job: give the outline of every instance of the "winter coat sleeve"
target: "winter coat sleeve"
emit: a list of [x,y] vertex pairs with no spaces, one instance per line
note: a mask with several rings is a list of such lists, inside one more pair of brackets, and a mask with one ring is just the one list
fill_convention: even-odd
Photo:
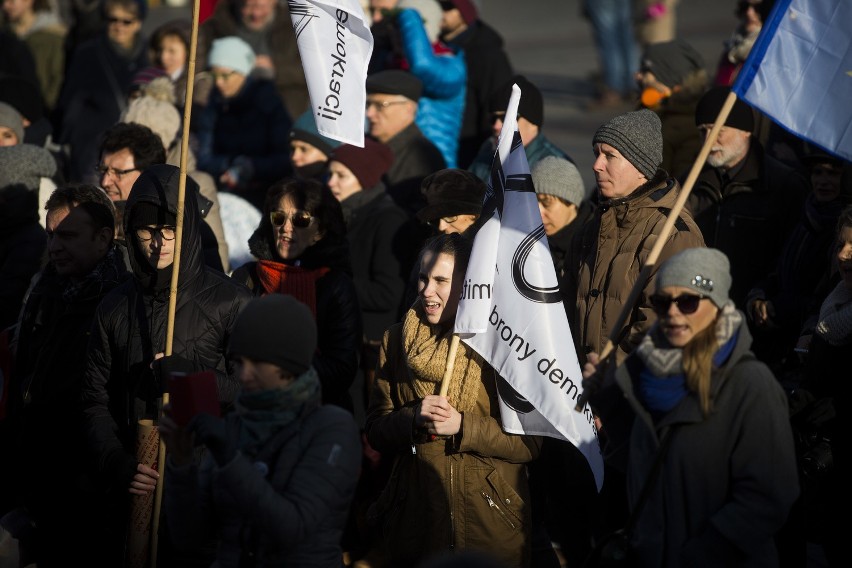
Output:
[[457,451],[475,453],[482,456],[495,458],[512,463],[527,463],[538,457],[541,448],[542,440],[539,436],[532,436],[508,434],[503,431],[497,419],[491,416],[483,416],[470,413],[464,413],[462,435]]
[[192,548],[199,545],[215,533],[215,512],[210,486],[211,479],[210,470],[214,467],[212,458],[200,465],[176,466],[170,457],[166,458],[166,476],[168,481],[164,486],[164,503],[165,513],[169,520],[168,527],[172,539],[178,548]]
[[[82,404],[87,445],[97,469],[111,488],[129,487],[138,463],[135,456],[128,453],[124,448],[119,435],[119,428],[111,411],[110,390],[123,390],[110,388],[110,382],[114,355],[124,352],[117,347],[121,340],[117,338],[110,316],[111,303],[108,296],[98,307],[92,324],[87,352],[87,364],[82,393]],[[112,401],[113,405],[127,403]]]
[[380,349],[375,378],[370,394],[365,428],[370,446],[382,453],[395,453],[409,448],[414,442],[414,411],[419,400],[394,401],[391,392],[392,384],[396,382],[394,375],[406,367],[401,358],[401,325],[397,324],[385,332]]
[[291,120],[273,84],[265,82],[256,99],[256,103],[266,117],[267,125],[265,136],[265,153],[244,156],[250,160],[255,178],[270,180],[276,180],[288,174],[290,170],[289,153],[289,133],[292,125]]
[[198,124],[195,129],[197,142],[196,152],[197,156],[197,168],[217,179],[226,171],[229,165],[229,156],[214,153],[214,136],[216,121],[215,97],[212,97],[199,116]]
[[362,336],[362,324],[356,289],[350,277],[345,273],[332,271],[317,282],[318,292],[318,334],[318,348],[313,360],[313,365],[319,376],[322,386],[324,403],[339,404],[345,400],[349,400],[349,391],[358,369],[358,357]]
[[427,36],[419,13],[415,9],[405,8],[396,16],[401,33],[405,55],[410,67],[410,71],[422,81],[425,95],[430,98],[443,99],[452,97],[466,86],[467,76],[466,66],[463,56],[459,54],[452,57],[441,56],[435,54]]

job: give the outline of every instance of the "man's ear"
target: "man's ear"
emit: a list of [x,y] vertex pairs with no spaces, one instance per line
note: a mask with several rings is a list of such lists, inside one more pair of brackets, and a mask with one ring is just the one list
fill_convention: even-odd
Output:
[[112,243],[114,238],[114,231],[109,229],[108,227],[102,227],[96,230],[94,234],[93,239],[98,250],[106,251]]

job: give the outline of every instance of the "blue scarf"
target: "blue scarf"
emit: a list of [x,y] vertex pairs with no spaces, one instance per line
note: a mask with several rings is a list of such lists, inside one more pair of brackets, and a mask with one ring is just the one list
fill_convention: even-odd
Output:
[[296,378],[287,388],[248,392],[241,391],[235,403],[236,413],[240,426],[238,448],[248,455],[254,456],[270,438],[301,415],[307,407],[316,405],[321,397],[321,388],[317,372],[312,367]]

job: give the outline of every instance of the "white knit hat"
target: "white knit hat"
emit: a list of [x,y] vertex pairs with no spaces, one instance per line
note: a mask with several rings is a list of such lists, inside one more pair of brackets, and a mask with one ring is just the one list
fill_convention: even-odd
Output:
[[181,117],[174,104],[170,101],[174,101],[173,87],[169,78],[161,77],[154,80],[143,88],[143,95],[131,101],[121,117],[121,122],[130,123],[135,123],[146,126],[159,136],[162,141],[164,148],[168,149],[176,137],[181,125]]
[[240,38],[235,36],[227,36],[213,41],[211,49],[208,56],[208,67],[222,67],[231,69],[243,75],[249,75],[254,66],[256,58],[255,54],[251,47],[247,42]]

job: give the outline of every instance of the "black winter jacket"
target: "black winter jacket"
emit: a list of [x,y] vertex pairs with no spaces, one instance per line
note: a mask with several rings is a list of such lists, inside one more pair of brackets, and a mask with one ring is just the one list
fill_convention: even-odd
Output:
[[750,149],[742,165],[734,170],[733,176],[724,178],[718,169],[707,166],[701,171],[687,202],[687,207],[701,231],[707,246],[717,248],[726,254],[730,260],[732,281],[730,297],[740,309],[744,309],[748,291],[774,269],[785,241],[800,218],[808,188],[806,180],[793,169],[765,154],[757,141],[752,139]]
[[[156,353],[165,352],[169,294],[168,286],[144,287],[143,282],[153,277],[138,252],[131,224],[137,204],[144,202],[166,207],[176,215],[179,168],[168,165],[156,165],[146,170],[133,186],[124,217],[125,234],[130,235],[130,260],[135,276],[106,295],[96,311],[88,347],[88,365],[82,393],[85,425],[89,450],[106,482],[125,491],[136,470],[135,439],[137,420],[156,416],[156,400],[161,397],[166,384],[150,369]],[[204,266],[199,227],[201,220],[195,199],[189,197],[199,188],[191,179],[187,178],[177,302],[175,313],[172,355],[183,361],[181,371],[215,370],[220,401],[225,407],[232,402],[238,389],[238,379],[226,356],[226,346],[237,315],[250,297],[249,291],[220,272]]]
[[[314,245],[306,249],[299,261],[299,266],[310,269],[325,267],[330,270],[316,281],[316,318],[318,334],[317,350],[312,363],[322,383],[322,403],[338,405],[353,413],[353,401],[349,391],[358,370],[358,357],[362,336],[362,324],[357,295],[352,278],[348,245],[344,243],[335,244],[322,239]],[[273,251],[267,236],[273,231],[267,216],[262,219],[260,226],[249,239],[249,248],[253,255],[260,260],[282,261]],[[231,277],[250,288],[255,297],[266,294],[257,272],[257,262],[250,262],[235,270]]]

